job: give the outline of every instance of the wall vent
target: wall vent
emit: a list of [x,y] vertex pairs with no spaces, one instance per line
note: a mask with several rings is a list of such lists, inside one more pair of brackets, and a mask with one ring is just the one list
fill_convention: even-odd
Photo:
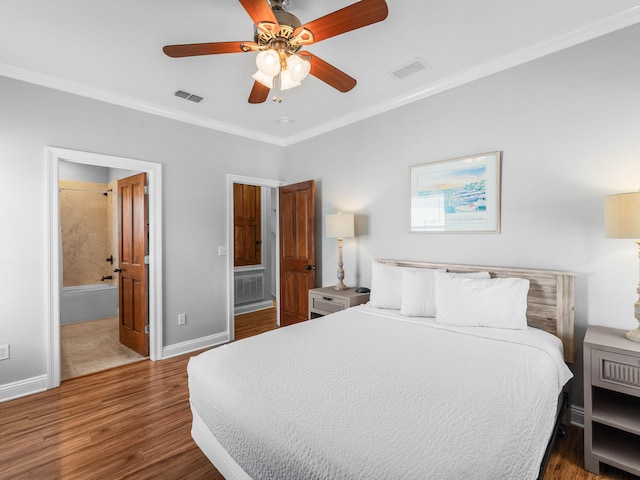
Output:
[[203,102],[204,98],[204,97],[193,94],[190,93],[182,90],[179,90],[174,93],[175,96],[197,103]]
[[236,276],[234,280],[235,292],[234,304],[236,305],[260,301],[264,300],[264,275],[260,272],[259,274],[255,274],[243,276]]
[[396,79],[401,80],[409,76],[413,75],[429,68],[431,68],[429,64],[421,58],[418,58],[408,63],[397,68],[389,73]]

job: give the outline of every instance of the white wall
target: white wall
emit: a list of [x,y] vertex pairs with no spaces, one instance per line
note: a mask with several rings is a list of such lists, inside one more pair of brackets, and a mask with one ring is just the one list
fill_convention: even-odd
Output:
[[[47,207],[45,146],[53,146],[163,163],[163,189],[164,304],[163,345],[168,346],[226,331],[226,257],[217,257],[217,245],[226,245],[226,173],[279,179],[283,176],[283,148],[237,137],[5,78],[0,78],[0,242],[0,344],[11,344],[11,358],[0,362],[0,395],[2,386],[44,375],[46,368],[45,349],[46,343],[48,268],[46,257],[49,241],[46,235]],[[178,327],[177,314],[187,312],[187,325]]]
[[[637,54],[640,43],[640,26],[636,26],[472,83],[288,148],[286,166],[286,181],[314,178],[322,183],[321,214],[350,211],[359,215],[360,231],[357,238],[345,240],[346,284],[370,285],[370,260],[377,258],[395,258],[486,265],[527,267],[576,271],[576,311],[578,356],[587,324],[599,324],[625,329],[635,328],[633,309],[638,281],[637,249],[632,241],[604,238],[603,200],[607,194],[637,190],[640,186],[640,65]],[[502,234],[408,234],[408,166],[496,150],[503,151],[502,188]],[[337,241],[320,236],[317,241],[322,242],[322,285],[336,283]],[[581,378],[573,385],[578,405],[582,403],[582,383]],[[583,362],[578,359],[575,370],[579,373]]]

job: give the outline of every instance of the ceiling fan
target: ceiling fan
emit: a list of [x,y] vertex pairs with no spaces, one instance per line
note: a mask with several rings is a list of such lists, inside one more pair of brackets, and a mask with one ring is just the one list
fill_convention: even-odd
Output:
[[356,86],[356,80],[340,70],[302,48],[317,42],[384,20],[388,14],[388,8],[385,0],[362,0],[305,24],[301,23],[297,17],[285,9],[286,0],[238,0],[255,23],[254,41],[200,43],[196,44],[168,45],[163,48],[165,54],[173,58],[204,55],[234,53],[259,52],[256,58],[258,70],[253,76],[255,81],[249,97],[249,103],[255,104],[264,102],[273,88],[276,93],[274,100],[280,101],[279,92],[299,85],[306,76],[310,74],[342,92],[347,92]]

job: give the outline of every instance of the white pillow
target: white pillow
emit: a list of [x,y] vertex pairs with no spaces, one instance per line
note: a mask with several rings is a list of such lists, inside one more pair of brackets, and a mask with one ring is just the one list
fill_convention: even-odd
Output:
[[510,329],[527,329],[526,313],[529,281],[525,279],[515,278],[477,279],[451,276],[447,274],[436,274],[436,302],[437,308],[436,323],[464,326],[479,326]]
[[435,273],[472,278],[490,278],[489,272],[454,273],[441,269],[428,269],[402,268],[402,291],[401,314],[406,316],[419,317],[435,317],[437,312],[435,296]]
[[402,268],[397,266],[383,264],[374,260],[372,263],[372,277],[371,282],[370,305],[380,308],[399,310],[401,308],[402,296]]
[[438,274],[452,277],[468,278],[475,279],[488,279],[492,277],[489,272],[482,271],[478,272],[470,272],[462,273],[445,271]]
[[403,268],[401,272],[402,276],[402,298],[400,312],[402,315],[415,317],[436,317],[435,289],[435,272],[445,272],[445,269],[429,269]]

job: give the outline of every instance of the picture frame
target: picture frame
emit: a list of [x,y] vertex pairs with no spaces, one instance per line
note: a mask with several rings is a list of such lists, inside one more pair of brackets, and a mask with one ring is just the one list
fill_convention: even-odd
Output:
[[502,151],[496,151],[447,160],[410,166],[410,233],[500,233],[501,191],[501,169]]

